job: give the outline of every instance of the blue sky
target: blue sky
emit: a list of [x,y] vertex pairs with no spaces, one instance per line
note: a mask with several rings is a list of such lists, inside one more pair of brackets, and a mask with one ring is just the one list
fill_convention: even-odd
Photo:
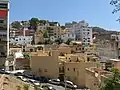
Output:
[[118,30],[120,29],[120,25],[117,21],[116,23],[117,16],[118,18],[120,14],[118,13],[114,15],[111,13],[114,7],[109,4],[110,0],[11,0],[10,11],[10,22],[14,21],[15,20],[28,20],[33,17],[37,17],[41,19],[46,19],[61,22],[59,23],[64,24],[66,22],[76,21],[85,20],[92,26],[99,26],[107,29],[114,30]]

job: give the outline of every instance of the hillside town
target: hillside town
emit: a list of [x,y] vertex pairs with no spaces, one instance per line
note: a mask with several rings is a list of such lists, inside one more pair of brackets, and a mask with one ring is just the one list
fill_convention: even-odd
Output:
[[[10,4],[9,0],[0,0],[0,90],[119,90],[120,88],[119,78],[120,74],[119,72],[120,68],[120,33],[117,31],[111,31],[98,27],[90,26],[88,22],[85,20],[76,21],[68,22],[63,25],[60,24],[59,21],[54,21],[41,19],[34,17],[29,20],[19,21],[14,21],[9,24],[9,10],[10,12],[9,4]],[[113,89],[100,89],[106,85],[105,82],[108,78],[112,78],[113,77],[115,81],[117,86]],[[107,87],[109,88],[111,84]]]

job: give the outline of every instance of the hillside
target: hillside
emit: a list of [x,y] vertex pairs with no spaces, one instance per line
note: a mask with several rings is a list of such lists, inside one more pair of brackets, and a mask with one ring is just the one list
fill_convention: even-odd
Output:
[[[4,75],[0,75],[0,90],[28,90],[23,88],[25,87],[23,86],[28,85],[19,80],[11,76],[6,75],[2,74]],[[29,90],[34,90],[34,88],[30,86],[29,85]]]
[[113,34],[117,34],[117,31],[112,31],[106,30],[102,28],[98,27],[92,27],[93,32],[97,32],[98,33],[97,38],[98,39],[102,40],[107,39],[105,40],[110,40],[111,35]]

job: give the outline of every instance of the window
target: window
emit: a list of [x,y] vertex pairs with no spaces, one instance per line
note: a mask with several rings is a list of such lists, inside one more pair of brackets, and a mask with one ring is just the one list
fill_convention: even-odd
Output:
[[84,48],[81,49],[84,50]]
[[33,52],[33,49],[30,49],[30,52]]
[[89,56],[87,59],[88,63],[90,60]]
[[69,71],[69,68],[66,69]]
[[23,49],[23,52],[25,52],[25,49]]
[[74,73],[75,72],[75,68],[73,68]]
[[90,40],[87,41],[90,42]]
[[44,72],[47,72],[47,69],[44,69]]
[[5,53],[3,52],[1,52],[1,55],[5,55]]
[[0,8],[5,9],[7,9],[7,4],[5,4],[1,3],[0,6]]
[[85,32],[82,33],[85,34]]
[[4,20],[0,20],[0,23],[4,23]]
[[69,33],[68,36],[69,38]]

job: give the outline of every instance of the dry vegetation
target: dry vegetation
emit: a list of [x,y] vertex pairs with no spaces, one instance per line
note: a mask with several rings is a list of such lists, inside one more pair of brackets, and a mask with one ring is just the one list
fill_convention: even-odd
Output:
[[0,90],[23,90],[27,90],[27,89],[25,89],[25,85],[26,87],[27,88],[28,85],[28,88],[28,90],[33,90],[35,89],[31,86],[26,84],[23,82],[11,76],[5,75],[1,75],[0,78]]

